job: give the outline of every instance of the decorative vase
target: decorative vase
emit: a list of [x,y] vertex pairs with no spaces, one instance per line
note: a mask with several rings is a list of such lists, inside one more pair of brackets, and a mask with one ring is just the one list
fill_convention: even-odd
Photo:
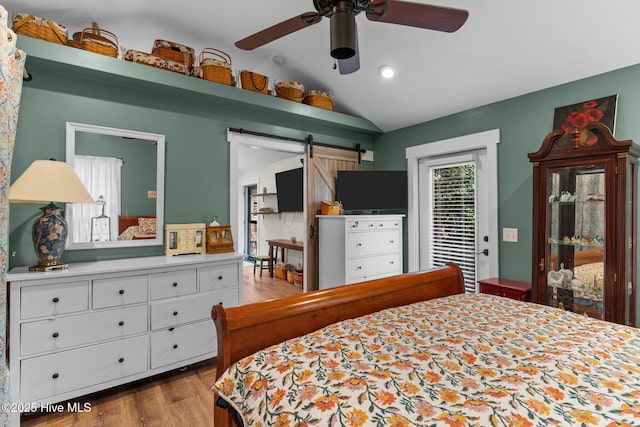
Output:
[[46,267],[55,266],[61,264],[60,260],[65,248],[65,243],[67,235],[67,225],[61,213],[62,208],[58,207],[53,202],[48,205],[40,208],[44,213],[34,223],[32,229],[32,236],[34,247],[38,261],[37,267]]

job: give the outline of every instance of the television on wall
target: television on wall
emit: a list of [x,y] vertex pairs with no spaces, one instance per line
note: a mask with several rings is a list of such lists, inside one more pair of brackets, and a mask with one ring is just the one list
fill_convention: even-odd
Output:
[[407,172],[402,170],[363,170],[359,171],[338,171],[336,181],[336,200],[341,202],[345,213],[373,212],[391,210],[406,210],[408,206]]
[[304,202],[304,196],[303,183],[304,179],[303,174],[303,167],[299,168],[275,173],[278,212],[303,212]]

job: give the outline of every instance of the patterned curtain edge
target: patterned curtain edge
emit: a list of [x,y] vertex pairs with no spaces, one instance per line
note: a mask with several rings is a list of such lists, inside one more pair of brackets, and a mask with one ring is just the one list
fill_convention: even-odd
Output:
[[[0,282],[0,375],[2,379],[1,402],[8,402],[10,397],[9,388],[9,372],[7,363],[6,326],[7,295],[6,276],[8,268],[9,203],[8,196],[10,181],[11,164],[16,132],[26,56],[24,52],[16,49],[16,35],[8,26],[8,13],[4,7],[0,5]],[[9,425],[9,414],[3,410],[0,414],[0,420],[5,427]]]

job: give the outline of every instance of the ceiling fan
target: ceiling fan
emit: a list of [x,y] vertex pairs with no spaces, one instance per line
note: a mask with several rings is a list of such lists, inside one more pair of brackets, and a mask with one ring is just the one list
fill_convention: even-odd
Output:
[[331,56],[337,59],[341,74],[346,74],[359,70],[358,46],[355,16],[363,12],[370,21],[384,22],[407,26],[446,32],[453,32],[457,30],[464,24],[468,17],[468,11],[459,9],[397,0],[313,0],[315,12],[307,12],[276,24],[247,37],[235,43],[236,47],[245,50],[252,50],[287,35],[320,22],[324,16],[330,19],[330,36]]

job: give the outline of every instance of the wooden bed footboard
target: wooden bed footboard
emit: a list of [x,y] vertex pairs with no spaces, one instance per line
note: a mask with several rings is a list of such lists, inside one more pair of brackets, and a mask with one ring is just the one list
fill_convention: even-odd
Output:
[[[216,327],[218,347],[216,379],[220,377],[229,366],[239,360],[260,350],[294,337],[298,337],[339,321],[358,317],[387,308],[400,306],[465,292],[463,274],[456,264],[449,264],[445,267],[424,272],[410,273],[291,296],[279,299],[228,308],[218,305],[213,306],[211,315]],[[231,412],[215,406],[214,411],[215,427],[232,426],[234,422]]]

